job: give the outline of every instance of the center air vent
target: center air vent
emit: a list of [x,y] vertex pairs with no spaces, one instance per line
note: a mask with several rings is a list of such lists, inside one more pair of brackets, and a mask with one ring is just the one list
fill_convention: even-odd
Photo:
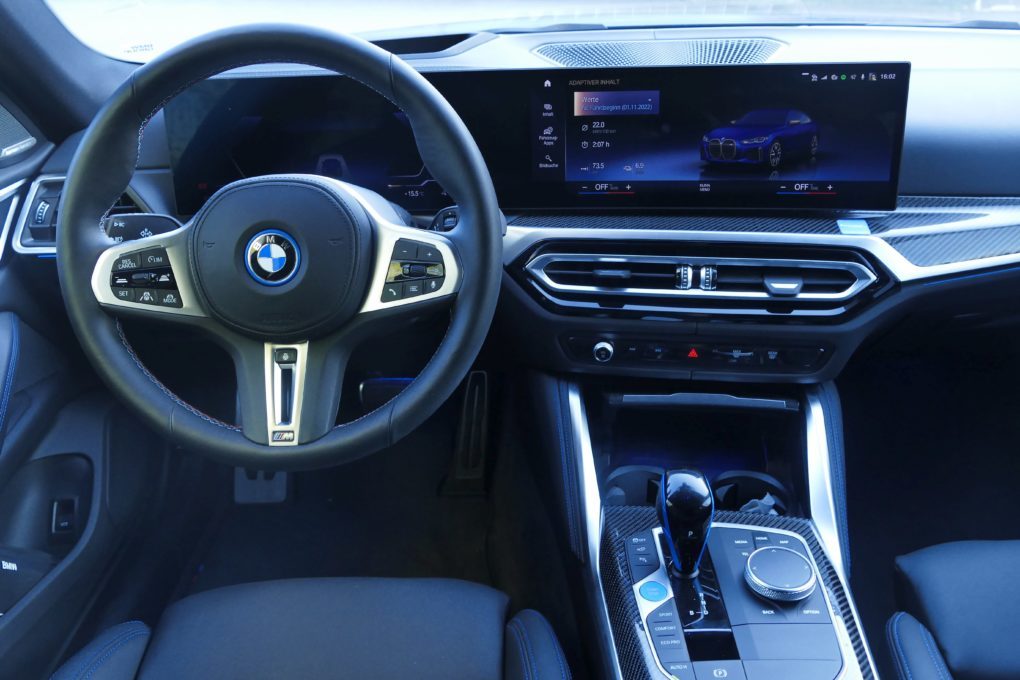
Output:
[[784,45],[781,41],[765,38],[706,38],[696,39],[621,41],[601,41],[553,43],[543,45],[534,50],[540,55],[562,66],[577,67],[739,64],[765,63]]
[[868,266],[853,260],[723,257],[636,254],[630,255],[549,252],[536,255],[524,267],[539,292],[556,305],[578,309],[613,309],[637,311],[694,311],[751,315],[780,314],[799,316],[828,316],[844,312],[848,303],[879,279]]

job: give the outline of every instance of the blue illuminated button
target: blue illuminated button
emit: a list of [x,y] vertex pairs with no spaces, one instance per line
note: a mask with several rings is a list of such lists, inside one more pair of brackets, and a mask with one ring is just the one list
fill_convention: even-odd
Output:
[[660,601],[664,599],[668,596],[668,592],[666,588],[663,584],[654,581],[650,581],[639,587],[639,594],[645,599],[654,602]]

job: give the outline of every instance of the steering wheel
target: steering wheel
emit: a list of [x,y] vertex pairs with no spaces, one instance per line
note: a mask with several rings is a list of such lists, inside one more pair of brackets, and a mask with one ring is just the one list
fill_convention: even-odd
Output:
[[[476,144],[456,112],[427,80],[396,56],[359,39],[312,28],[261,25],[224,30],[188,42],[141,67],[110,97],[87,129],[69,169],[59,208],[57,261],[61,290],[73,329],[99,375],[147,424],[179,444],[232,465],[261,469],[309,469],[346,463],[386,447],[415,429],[453,393],[478,354],[494,315],[501,277],[502,221],[491,179]],[[458,226],[443,234],[404,226],[390,204],[374,192],[342,182],[312,175],[273,175],[240,180],[220,189],[185,225],[140,240],[116,243],[104,231],[104,219],[133,176],[144,126],[167,101],[193,83],[234,68],[261,63],[301,63],[344,74],[379,92],[407,115],[425,166],[459,206]],[[239,425],[221,422],[176,396],[143,365],[126,339],[118,317],[135,317],[202,328],[233,358],[237,378]],[[450,308],[450,326],[436,353],[414,381],[389,403],[353,421],[336,425],[344,372],[354,347],[407,326],[415,316]]]

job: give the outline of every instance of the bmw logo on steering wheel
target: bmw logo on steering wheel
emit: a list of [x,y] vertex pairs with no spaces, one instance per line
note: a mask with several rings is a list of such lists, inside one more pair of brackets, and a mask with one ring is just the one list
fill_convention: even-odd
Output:
[[249,241],[245,253],[245,265],[248,272],[258,283],[270,286],[282,285],[292,279],[296,273],[300,264],[300,251],[292,237],[284,232],[276,229],[270,229],[259,232]]

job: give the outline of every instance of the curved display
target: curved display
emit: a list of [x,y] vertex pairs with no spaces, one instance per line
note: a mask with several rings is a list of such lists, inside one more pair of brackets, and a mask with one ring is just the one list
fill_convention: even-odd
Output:
[[[484,155],[504,210],[694,208],[771,208],[825,210],[892,210],[895,204],[910,68],[906,63],[869,63],[435,72],[426,75],[465,120]],[[452,203],[421,162],[408,121],[386,99],[345,78],[321,74],[296,77],[222,77],[195,85],[165,107],[179,213],[190,214],[218,188],[239,178],[277,172],[312,173],[345,180],[374,190],[410,211],[432,212]]]

